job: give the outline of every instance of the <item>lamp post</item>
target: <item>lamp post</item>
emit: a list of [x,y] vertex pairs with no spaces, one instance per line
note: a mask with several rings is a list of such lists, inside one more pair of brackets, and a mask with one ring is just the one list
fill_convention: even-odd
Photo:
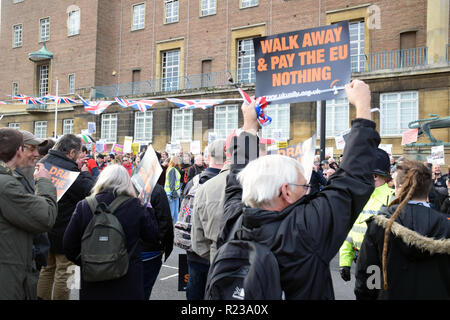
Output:
[[57,121],[58,103],[58,79],[56,79],[56,91],[55,108],[55,120],[54,131],[54,135],[55,141],[57,138]]

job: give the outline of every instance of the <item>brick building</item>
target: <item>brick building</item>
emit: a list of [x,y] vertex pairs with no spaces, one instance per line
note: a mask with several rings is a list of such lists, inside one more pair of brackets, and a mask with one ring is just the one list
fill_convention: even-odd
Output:
[[[332,1],[327,0],[103,0],[2,0],[0,46],[2,64],[0,71],[0,100],[9,100],[7,95],[22,94],[38,96],[56,93],[57,82],[59,95],[80,95],[93,100],[112,100],[117,97],[160,99],[171,97],[187,99],[240,97],[228,80],[230,76],[250,93],[254,91],[254,60],[252,38],[315,27],[345,20],[350,20],[352,77],[362,79],[369,83],[373,92],[372,104],[382,111],[373,115],[384,144],[393,144],[393,154],[418,154],[422,160],[430,151],[429,147],[410,149],[401,147],[401,134],[410,122],[433,113],[444,117],[449,115],[450,67],[448,60],[449,26],[449,0],[407,0],[403,1],[375,0],[369,3],[359,0]],[[205,110],[182,111],[169,102],[161,102],[144,113],[114,104],[97,116],[86,113],[81,105],[58,105],[57,134],[80,131],[87,128],[87,122],[97,122],[96,139],[104,138],[110,143],[123,143],[125,136],[132,136],[140,143],[153,143],[155,149],[162,150],[171,141],[201,140],[204,148],[207,143],[207,131],[215,131],[220,138],[242,125],[238,102],[230,102]],[[317,102],[271,105],[268,110],[274,121],[269,128],[263,130],[263,137],[278,137],[292,144],[305,140],[320,130]],[[0,105],[1,125],[25,129],[44,137],[54,135],[54,105],[49,104],[42,108],[17,104]],[[335,148],[334,136],[348,128],[355,112],[345,99],[327,101],[327,146],[334,147],[334,154],[343,153]],[[435,129],[433,135],[444,142],[450,141],[450,129]],[[30,56],[45,45],[50,58],[30,60]]]

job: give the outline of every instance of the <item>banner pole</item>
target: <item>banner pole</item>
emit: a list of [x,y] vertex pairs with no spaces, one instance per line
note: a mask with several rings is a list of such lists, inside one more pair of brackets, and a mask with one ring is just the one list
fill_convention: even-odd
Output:
[[320,120],[320,161],[325,160],[326,139],[326,102],[327,101],[323,100],[319,102],[321,103],[320,104],[321,109],[320,114],[321,117]]

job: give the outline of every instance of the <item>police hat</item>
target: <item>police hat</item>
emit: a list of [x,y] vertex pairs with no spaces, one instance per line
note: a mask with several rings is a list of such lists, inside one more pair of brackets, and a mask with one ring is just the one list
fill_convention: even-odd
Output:
[[373,171],[373,174],[382,175],[380,176],[390,177],[390,159],[388,154],[383,150],[379,148],[376,151],[375,167]]

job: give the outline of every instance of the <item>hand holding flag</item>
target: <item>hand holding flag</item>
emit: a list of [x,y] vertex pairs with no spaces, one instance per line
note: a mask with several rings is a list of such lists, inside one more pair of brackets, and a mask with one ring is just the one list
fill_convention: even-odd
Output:
[[[257,97],[256,100],[255,109],[257,116],[258,123],[262,126],[264,126],[269,125],[272,121],[271,117],[265,115],[264,110],[268,105],[268,102],[266,101],[266,97]],[[239,91],[244,101],[250,104],[252,103],[254,99],[253,99],[245,92],[240,88],[238,88]]]

